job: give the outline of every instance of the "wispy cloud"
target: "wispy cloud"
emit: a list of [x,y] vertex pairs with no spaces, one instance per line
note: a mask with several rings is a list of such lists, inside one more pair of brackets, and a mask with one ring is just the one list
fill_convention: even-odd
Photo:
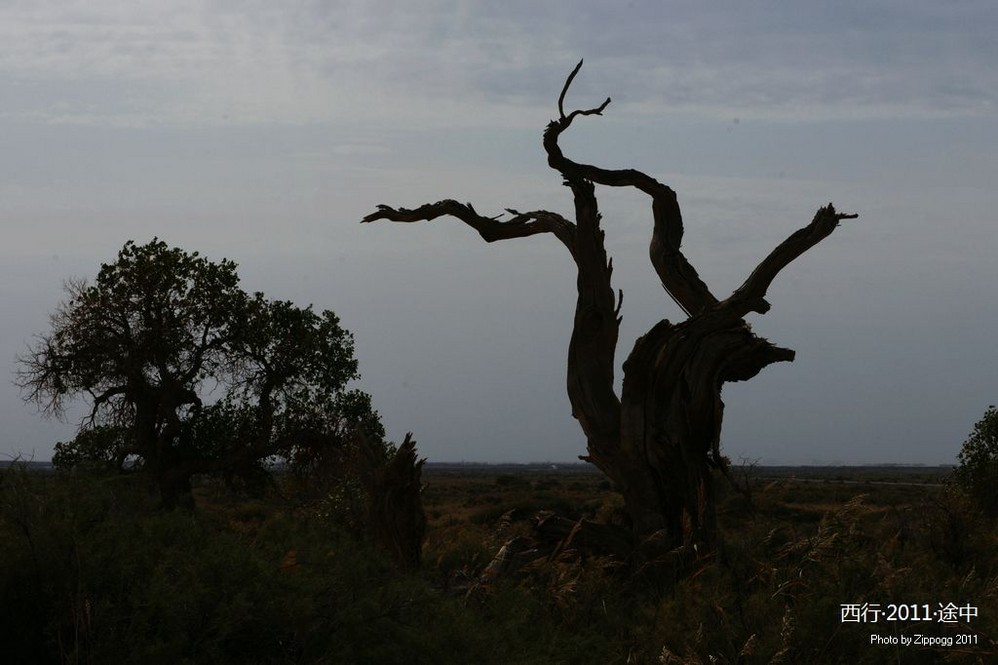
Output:
[[14,2],[0,9],[0,79],[13,98],[2,112],[5,116],[43,121],[124,124],[302,123],[353,122],[406,118],[412,125],[511,124],[511,108],[549,107],[565,74],[579,56],[591,63],[573,91],[582,100],[610,95],[644,113],[679,109],[722,115],[764,116],[994,113],[996,103],[998,50],[990,33],[998,12],[990,3],[937,4],[925,2],[889,2],[798,7],[721,2],[695,6],[658,2],[486,5],[473,2],[438,0],[413,5],[390,2],[304,2],[291,7],[278,3],[170,2],[150,3]]

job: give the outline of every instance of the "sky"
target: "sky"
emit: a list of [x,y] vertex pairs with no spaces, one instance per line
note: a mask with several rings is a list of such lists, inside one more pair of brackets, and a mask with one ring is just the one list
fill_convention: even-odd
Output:
[[[566,111],[613,100],[602,116],[579,117],[561,140],[568,157],[610,168],[639,168],[677,190],[686,225],[684,251],[716,295],[729,294],[772,249],[828,202],[859,215],[781,272],[770,291],[771,312],[749,317],[755,331],[798,353],[795,362],[772,365],[751,381],[726,385],[722,449],[735,463],[784,464],[955,463],[961,444],[998,394],[998,260],[998,148],[998,4],[904,0],[787,3],[767,2],[418,2],[4,0],[0,5],[0,358],[10,380],[0,381],[0,458],[49,459],[55,442],[73,438],[82,405],[61,421],[42,418],[12,384],[17,358],[47,326],[68,278],[91,277],[130,239],[143,244],[154,237],[212,258],[236,260],[244,289],[336,312],[354,337],[362,380],[394,441],[410,430],[430,461],[568,462],[585,452],[585,437],[571,415],[565,388],[566,359],[575,301],[575,267],[561,243],[547,235],[489,244],[453,218],[418,224],[358,223],[380,203],[409,207],[448,198],[472,202],[481,214],[544,208],[570,216],[573,202],[558,173],[547,167],[540,139],[569,71],[586,59],[566,99]],[[664,292],[647,258],[652,217],[641,193],[598,188],[615,286],[625,292],[617,374],[635,339],[660,320],[684,317]]]

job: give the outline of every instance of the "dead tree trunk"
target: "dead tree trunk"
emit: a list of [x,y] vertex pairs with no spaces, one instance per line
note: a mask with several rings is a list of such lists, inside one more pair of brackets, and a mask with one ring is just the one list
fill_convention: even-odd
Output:
[[[725,382],[750,379],[770,363],[793,360],[794,352],[755,335],[743,318],[750,312],[765,313],[771,305],[764,299],[771,283],[780,270],[830,234],[841,220],[857,216],[838,213],[831,204],[819,209],[811,223],[792,234],[756,267],[743,284],[723,301],[715,297],[682,252],[683,223],[675,191],[651,177],[634,169],[610,170],[569,160],[560,150],[559,137],[579,115],[601,115],[611,99],[594,108],[564,114],[564,97],[582,64],[581,60],[566,81],[558,101],[559,118],[549,124],[542,138],[549,165],[561,174],[575,201],[575,222],[545,210],[522,213],[508,208],[511,218],[504,220],[479,215],[471,205],[446,200],[412,209],[380,206],[362,222],[384,219],[399,222],[427,221],[443,216],[454,216],[476,230],[488,242],[551,232],[567,247],[577,265],[577,304],[569,349],[567,389],[573,411],[587,438],[588,460],[602,470],[621,489],[637,546],[653,540],[668,547],[692,543],[711,543],[715,530],[713,468],[724,466],[719,450],[723,405],[720,392]],[[650,197],[653,226],[649,257],[664,287],[689,318],[677,324],[662,320],[636,342],[624,365],[621,397],[614,391],[614,367],[623,293],[615,294],[611,285],[612,261],[607,259],[594,185],[636,188]]]

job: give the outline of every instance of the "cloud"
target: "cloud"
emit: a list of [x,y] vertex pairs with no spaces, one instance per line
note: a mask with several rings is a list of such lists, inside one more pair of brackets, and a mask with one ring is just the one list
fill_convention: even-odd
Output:
[[634,2],[625,6],[589,2],[560,6],[518,2],[498,5],[439,0],[412,5],[390,2],[304,2],[294,6],[257,2],[72,3],[68,2],[7,3],[0,11],[0,78],[16,99],[4,116],[37,121],[124,124],[341,123],[405,119],[412,126],[446,127],[454,123],[508,125],[527,107],[551,108],[564,77],[580,56],[590,61],[572,94],[586,104],[609,94],[645,113],[680,109],[721,115],[768,116],[992,113],[996,105],[996,47],[988,30],[998,11],[983,3],[941,8],[926,2],[894,2],[787,9],[778,5],[712,4],[708,6]]

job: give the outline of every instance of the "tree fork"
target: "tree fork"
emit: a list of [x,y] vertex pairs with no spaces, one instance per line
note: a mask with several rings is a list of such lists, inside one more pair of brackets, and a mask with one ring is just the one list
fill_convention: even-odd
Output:
[[[602,470],[617,486],[624,499],[636,547],[652,542],[668,547],[711,542],[715,536],[713,468],[726,469],[719,445],[724,406],[720,393],[724,382],[749,380],[771,363],[793,361],[795,351],[777,346],[753,333],[743,318],[752,311],[763,315],[771,306],[764,297],[777,273],[833,232],[841,220],[858,217],[837,212],[831,203],[819,209],[811,223],[790,235],[759,263],[742,285],[722,301],[713,294],[681,250],[684,228],[677,196],[670,187],[635,169],[612,170],[572,161],[561,152],[558,139],[578,116],[601,115],[610,103],[610,97],[597,107],[564,113],[564,100],[582,64],[581,60],[567,78],[558,99],[559,118],[549,123],[542,137],[549,165],[561,174],[575,201],[575,222],[545,210],[522,213],[509,208],[510,219],[480,216],[471,205],[447,200],[410,210],[381,205],[361,222],[384,220],[399,222],[429,221],[441,216],[455,216],[491,242],[551,232],[567,247],[577,266],[577,302],[568,356],[567,389],[574,415],[587,437],[587,460]],[[621,398],[614,393],[613,375],[623,293],[615,294],[611,284],[612,262],[607,257],[594,185],[635,188],[651,197],[652,234],[649,258],[664,288],[688,317],[677,324],[663,319],[636,342],[624,365]]]

